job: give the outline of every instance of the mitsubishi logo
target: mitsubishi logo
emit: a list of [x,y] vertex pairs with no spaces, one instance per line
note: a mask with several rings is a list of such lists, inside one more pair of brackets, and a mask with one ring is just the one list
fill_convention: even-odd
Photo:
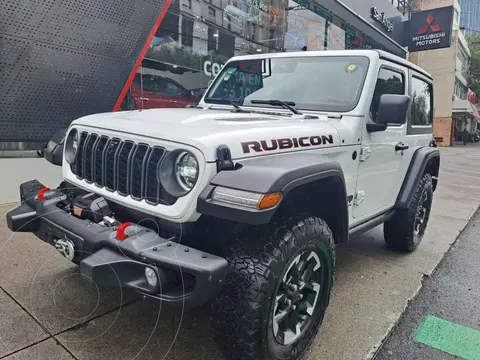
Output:
[[428,25],[422,27],[418,30],[417,34],[425,34],[429,29],[433,32],[437,32],[441,31],[440,25],[436,24],[433,24],[435,17],[431,14],[429,14],[426,19],[426,21]]
[[411,18],[406,31],[407,35],[405,39],[405,44],[407,44],[409,51],[422,51],[450,47],[452,39],[452,21],[454,13],[454,9],[452,5],[451,6],[424,11],[414,12],[411,13]]

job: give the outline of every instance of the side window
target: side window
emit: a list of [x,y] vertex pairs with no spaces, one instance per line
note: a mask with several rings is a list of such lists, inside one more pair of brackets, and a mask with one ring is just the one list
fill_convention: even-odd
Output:
[[411,101],[411,126],[427,126],[432,125],[433,120],[432,103],[432,85],[418,78],[413,77],[411,86],[412,90]]
[[181,88],[175,84],[169,81],[166,81],[166,89],[165,87],[166,94],[170,96],[187,97],[186,91]]
[[372,121],[376,122],[380,98],[384,94],[405,95],[405,78],[402,73],[385,68],[381,68],[378,77],[370,109]]
[[144,75],[140,83],[140,79],[138,82],[138,85],[136,84],[140,89],[143,85],[143,90],[149,92],[154,93],[158,93],[157,88],[156,80],[155,77],[146,75]]

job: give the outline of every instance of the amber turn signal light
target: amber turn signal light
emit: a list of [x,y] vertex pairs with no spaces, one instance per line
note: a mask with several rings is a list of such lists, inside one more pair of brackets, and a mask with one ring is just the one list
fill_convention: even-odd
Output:
[[262,196],[257,206],[258,209],[261,210],[272,208],[279,204],[282,198],[282,194],[280,192],[276,192],[276,193],[262,195]]

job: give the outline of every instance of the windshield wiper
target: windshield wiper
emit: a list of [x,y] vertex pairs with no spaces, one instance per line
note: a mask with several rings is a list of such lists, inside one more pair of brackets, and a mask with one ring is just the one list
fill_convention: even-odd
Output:
[[235,112],[239,112],[250,113],[250,111],[243,109],[240,107],[239,102],[240,99],[235,100],[227,98],[228,94],[227,96],[219,97],[211,97],[206,99],[211,100],[219,102],[228,103],[232,105],[235,109],[231,111]]
[[272,100],[251,100],[250,102],[253,104],[265,104],[273,106],[280,106],[291,111],[293,113],[297,115],[301,115],[303,114],[296,109],[295,108],[295,103],[290,101]]
[[227,99],[230,103],[233,107],[234,105],[235,110],[233,110],[231,111],[238,112],[244,112],[249,113],[249,111],[242,109],[236,101],[231,99]]

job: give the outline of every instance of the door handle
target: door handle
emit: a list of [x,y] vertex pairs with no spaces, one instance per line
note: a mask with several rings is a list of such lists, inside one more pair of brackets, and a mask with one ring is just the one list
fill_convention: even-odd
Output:
[[403,151],[408,149],[409,147],[410,146],[403,144],[405,143],[399,142],[401,143],[396,144],[395,149],[395,151]]
[[140,97],[139,99],[143,101],[147,101],[150,99],[145,97]]

